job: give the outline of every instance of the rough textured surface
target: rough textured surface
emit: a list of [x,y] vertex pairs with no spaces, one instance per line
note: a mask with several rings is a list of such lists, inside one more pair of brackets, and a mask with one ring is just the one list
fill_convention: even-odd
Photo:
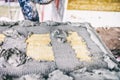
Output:
[[[119,80],[120,78],[120,65],[116,60],[109,50],[105,46],[99,38],[93,28],[87,23],[69,23],[71,22],[63,23],[54,22],[50,21],[41,23],[34,23],[27,21],[23,21],[22,23],[18,22],[19,25],[14,25],[10,26],[8,25],[13,23],[6,24],[5,26],[1,25],[0,26],[1,33],[5,34],[5,39],[1,45],[0,54],[0,73],[1,77],[0,78],[4,80],[81,80],[110,80]],[[52,49],[54,56],[54,61],[50,61],[46,59],[42,59],[38,61],[31,57],[26,54],[27,50],[26,49],[28,45],[27,43],[26,45],[26,40],[30,38],[31,34],[32,36],[34,34],[42,35],[45,34],[50,34],[49,39],[50,37],[50,45]],[[68,35],[69,37],[69,32],[76,32],[77,36],[80,36],[85,44],[89,53],[88,57],[90,58],[90,61],[87,61],[86,58],[81,56],[83,59],[79,57],[77,57],[75,50],[71,44],[67,39]],[[46,56],[42,55],[40,55],[44,57]],[[72,37],[75,38],[77,37]]]
[[49,76],[48,80],[60,80],[58,79],[63,80],[73,80],[73,78],[69,76],[68,76],[65,74],[62,73],[64,72],[57,70],[49,74]]
[[[120,28],[119,27],[115,27],[113,28],[97,28],[96,30],[101,37],[102,40],[106,43],[107,47],[109,47],[110,50],[116,49],[120,49]],[[106,38],[106,36],[107,36],[107,37]]]
[[58,41],[56,41],[58,40],[53,37],[55,36],[51,36],[51,41],[53,48],[53,50],[55,54],[56,66],[57,64],[58,68],[66,71],[70,71],[73,70],[78,67],[79,64],[80,66],[79,62],[75,56],[75,53],[71,46],[67,43],[64,43],[64,44]]
[[83,69],[76,71],[75,71],[69,74],[74,77],[75,80],[119,80],[120,78],[120,72],[116,73],[116,72],[103,69],[95,70],[90,71],[92,72],[86,71],[85,69],[81,70]]
[[41,60],[54,61],[54,54],[52,48],[52,46],[50,44],[51,40],[50,39],[50,35],[48,34],[34,34],[30,36],[26,41],[28,45],[27,46],[27,53],[26,51],[27,56],[28,56],[36,60]]
[[97,28],[96,30],[100,36],[103,41],[104,41],[106,45],[111,51],[119,63],[120,61],[120,27],[116,27],[112,28],[114,27],[109,28],[105,27],[107,28]]

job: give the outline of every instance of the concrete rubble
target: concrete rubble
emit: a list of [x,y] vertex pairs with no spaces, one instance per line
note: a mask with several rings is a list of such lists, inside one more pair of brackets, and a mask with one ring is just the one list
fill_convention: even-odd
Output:
[[[68,22],[64,23],[56,22],[49,21],[41,23],[33,23],[29,21],[23,21],[21,22],[0,22],[0,34],[4,34],[5,38],[3,42],[1,42],[0,47],[0,80],[120,80],[120,65],[109,50],[100,39],[99,37],[89,23],[72,23]],[[26,55],[26,51],[27,43],[25,42],[27,38],[33,34],[46,34],[49,33],[50,35],[51,42],[49,43],[51,44],[55,59],[54,61],[48,61],[40,60],[42,61],[37,61],[30,57]],[[77,58],[76,55],[75,51],[67,40],[67,36],[69,35],[69,32],[77,32],[78,35],[82,37],[85,42],[87,46],[88,51],[90,52],[89,56],[91,60],[90,62],[88,61],[81,61],[83,60]]]

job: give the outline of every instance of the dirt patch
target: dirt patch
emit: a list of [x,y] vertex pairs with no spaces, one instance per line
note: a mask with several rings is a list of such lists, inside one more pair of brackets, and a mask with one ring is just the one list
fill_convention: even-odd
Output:
[[97,28],[97,30],[96,30],[100,36],[103,41],[106,45],[111,51],[114,55],[118,62],[120,62],[120,27],[114,27],[110,28]]
[[97,28],[97,31],[101,38],[105,43],[110,50],[116,49],[120,49],[120,27],[115,27],[117,28]]

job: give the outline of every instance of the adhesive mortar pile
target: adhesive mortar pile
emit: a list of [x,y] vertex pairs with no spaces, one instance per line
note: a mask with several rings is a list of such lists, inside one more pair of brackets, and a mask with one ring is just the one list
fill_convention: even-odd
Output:
[[94,30],[89,23],[69,23],[71,22],[62,23],[49,21],[41,23],[35,23],[28,21],[23,21],[21,22],[0,22],[0,80],[120,80],[120,65],[113,56],[112,54],[102,42]]

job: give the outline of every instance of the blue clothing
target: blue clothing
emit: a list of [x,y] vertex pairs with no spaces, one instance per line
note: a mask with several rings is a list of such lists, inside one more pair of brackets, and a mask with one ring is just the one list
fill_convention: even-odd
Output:
[[33,6],[31,3],[31,1],[34,1],[32,2],[33,4],[37,3],[42,4],[46,4],[52,1],[52,0],[18,0],[19,3],[21,8],[22,8],[22,12],[24,16],[24,17],[26,20],[37,21],[39,22],[39,15],[37,11],[36,6]]

